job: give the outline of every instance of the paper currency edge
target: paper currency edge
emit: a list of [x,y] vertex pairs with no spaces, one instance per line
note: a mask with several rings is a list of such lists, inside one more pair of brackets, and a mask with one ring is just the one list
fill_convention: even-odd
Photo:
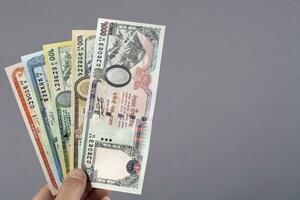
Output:
[[[13,82],[10,76],[11,72],[18,66],[23,67],[23,65],[21,62],[19,63],[5,67],[6,74],[8,78],[16,100],[24,122],[29,135],[32,143],[36,152],[39,152],[38,148],[34,141],[35,141],[33,135],[29,133],[31,133],[30,125],[29,127],[27,120],[26,122],[25,118],[25,113],[23,109],[19,103],[19,99],[18,95],[14,89],[13,86]],[[49,188],[52,194],[55,195],[59,192],[58,191],[51,183],[50,179],[47,174],[46,171],[47,171],[44,163],[40,154],[41,153],[36,153],[36,157],[37,156],[43,172],[47,182],[49,186]]]

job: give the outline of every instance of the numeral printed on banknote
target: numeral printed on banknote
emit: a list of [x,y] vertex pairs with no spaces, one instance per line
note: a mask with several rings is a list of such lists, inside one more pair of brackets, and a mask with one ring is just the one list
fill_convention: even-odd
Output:
[[71,59],[71,51],[72,41],[63,42],[45,45],[43,47],[45,59],[46,66],[46,70],[45,70],[49,85],[52,104],[53,108],[56,112],[59,124],[60,132],[62,136],[62,143],[65,156],[66,171],[68,172],[70,169],[70,158],[69,160],[71,149],[70,137],[71,135],[71,118],[70,114],[71,100]]
[[80,158],[80,147],[81,143],[82,133],[85,111],[87,94],[89,85],[90,72],[92,64],[95,38],[96,30],[73,30],[72,33],[72,66],[71,75],[72,79],[71,98],[71,116],[72,124],[71,143],[72,147],[71,148],[70,162],[74,167],[78,167],[78,158]]
[[6,68],[6,72],[10,82],[13,91],[21,112],[34,147],[45,176],[51,191],[55,195],[57,192],[58,188],[61,184],[59,177],[56,171],[55,161],[53,157],[53,148],[51,148],[46,131],[35,95],[26,77],[24,67],[21,63]]
[[141,194],[147,159],[150,140],[152,121],[156,96],[165,27],[163,26],[104,19],[99,19],[97,28],[91,74],[83,132],[82,155],[81,166],[88,174],[93,187],[138,194]]
[[25,68],[26,75],[33,91],[35,95],[44,121],[45,127],[48,133],[49,137],[50,144],[54,147],[53,152],[55,152],[55,157],[58,162],[57,166],[59,169],[61,176],[61,181],[63,181],[63,176],[66,176],[65,159],[62,143],[60,131],[58,123],[58,119],[56,113],[53,109],[47,78],[45,74],[45,63],[43,51],[40,51],[35,53],[24,56],[22,56],[22,61]]

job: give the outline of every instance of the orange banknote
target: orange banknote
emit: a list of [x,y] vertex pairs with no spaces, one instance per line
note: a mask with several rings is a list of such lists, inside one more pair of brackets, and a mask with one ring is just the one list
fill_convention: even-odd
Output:
[[57,173],[55,169],[55,165],[49,142],[44,124],[42,120],[40,111],[37,105],[37,101],[32,93],[32,89],[29,84],[25,74],[24,67],[21,63],[19,63],[6,68],[6,72],[10,82],[13,91],[21,112],[22,116],[24,120],[32,142],[45,176],[50,188],[51,192],[56,195],[58,189],[61,184]]

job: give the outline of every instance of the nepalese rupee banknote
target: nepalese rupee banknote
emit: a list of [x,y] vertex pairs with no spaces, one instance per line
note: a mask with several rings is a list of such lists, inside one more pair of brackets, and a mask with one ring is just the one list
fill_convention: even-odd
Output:
[[64,152],[66,152],[65,157],[66,159],[65,164],[67,173],[70,169],[70,158],[69,160],[71,149],[70,137],[71,135],[71,118],[70,114],[71,100],[71,66],[72,62],[71,51],[72,41],[65,41],[67,42],[62,42],[45,45],[43,47],[46,65],[45,70],[46,75],[48,79],[49,86],[53,109],[55,110],[58,119],[60,132],[62,136],[62,143]]
[[38,52],[27,55],[21,57],[23,65],[24,65],[26,74],[28,81],[37,100],[37,105],[38,105],[44,120],[45,127],[50,137],[49,138],[50,144],[52,144],[53,150],[55,154],[56,161],[58,161],[57,166],[59,168],[61,176],[61,182],[63,178],[67,173],[65,165],[66,156],[64,154],[61,137],[60,131],[58,123],[58,119],[56,113],[53,109],[47,78],[45,74],[45,63],[43,51]]
[[72,127],[71,132],[71,150],[70,159],[71,167],[78,167],[78,158],[80,158],[80,147],[81,143],[82,133],[85,111],[87,95],[89,84],[90,72],[92,64],[94,48],[96,30],[72,30],[72,66],[71,75],[72,79],[71,98],[71,123]]
[[156,97],[165,27],[163,26],[104,19],[99,19],[97,28],[90,82],[87,102],[88,102],[85,119],[83,134],[82,155],[81,166],[88,174],[93,187],[125,192],[139,194],[141,194],[147,159],[151,133],[152,121]]
[[61,184],[58,173],[56,171],[55,163],[51,146],[49,142],[45,127],[42,118],[37,101],[30,86],[25,74],[24,66],[20,63],[6,68],[6,72],[19,107],[24,120],[32,142],[45,176],[51,191],[55,195]]

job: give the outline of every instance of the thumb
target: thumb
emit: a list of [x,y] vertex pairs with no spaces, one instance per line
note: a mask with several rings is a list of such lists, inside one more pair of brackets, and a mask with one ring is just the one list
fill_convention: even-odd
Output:
[[60,190],[56,198],[56,200],[80,200],[84,194],[87,180],[86,175],[82,169],[73,169],[73,170],[69,172],[68,176],[66,177]]

